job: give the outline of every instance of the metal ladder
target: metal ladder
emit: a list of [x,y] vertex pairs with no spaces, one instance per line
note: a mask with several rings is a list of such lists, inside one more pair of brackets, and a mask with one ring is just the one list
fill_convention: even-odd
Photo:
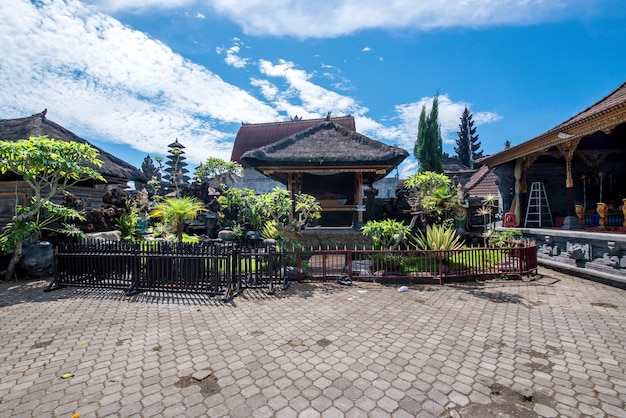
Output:
[[525,227],[537,227],[552,226],[554,225],[549,204],[546,193],[544,184],[541,182],[532,182],[528,202],[525,220]]

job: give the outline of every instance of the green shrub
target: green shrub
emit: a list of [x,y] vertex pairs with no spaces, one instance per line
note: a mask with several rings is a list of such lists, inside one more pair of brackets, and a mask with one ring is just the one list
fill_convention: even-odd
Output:
[[125,214],[121,214],[117,222],[117,228],[121,233],[123,240],[131,240],[139,235],[139,219],[137,214],[133,212]]
[[411,235],[411,229],[402,222],[397,221],[390,219],[386,219],[381,221],[369,221],[361,228],[363,235],[371,237],[372,239],[374,249],[384,249],[395,248],[398,244]]
[[427,226],[425,234],[420,231],[418,235],[415,238],[415,244],[417,248],[424,250],[455,250],[463,248],[463,243],[461,238],[454,229],[435,224]]
[[509,229],[502,231],[489,231],[487,238],[487,241],[490,246],[498,248],[512,248],[517,246],[521,242],[522,233],[519,231],[511,229]]
[[385,270],[389,272],[399,272],[404,271],[405,258],[402,254],[384,253],[374,253],[371,257],[374,264],[374,271]]

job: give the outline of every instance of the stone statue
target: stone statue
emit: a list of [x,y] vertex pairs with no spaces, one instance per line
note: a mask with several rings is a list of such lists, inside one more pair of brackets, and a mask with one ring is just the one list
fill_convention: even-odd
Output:
[[578,243],[566,242],[566,248],[567,256],[572,259],[579,261],[588,261],[591,259],[590,254],[591,253],[589,243]]
[[585,225],[585,209],[583,206],[579,205],[575,205],[575,212],[578,218],[580,226]]
[[599,225],[602,227],[606,227],[608,224],[608,208],[607,204],[598,201],[596,210],[599,216],[600,216],[600,220]]
[[456,229],[462,234],[467,232],[468,226],[467,211],[469,207],[469,202],[467,198],[465,189],[460,183],[456,186],[457,198],[457,204],[454,210],[454,216]]

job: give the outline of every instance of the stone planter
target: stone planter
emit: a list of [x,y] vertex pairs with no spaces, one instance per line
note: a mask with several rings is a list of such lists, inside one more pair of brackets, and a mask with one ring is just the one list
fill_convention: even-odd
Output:
[[22,257],[19,263],[19,267],[30,277],[49,277],[54,275],[55,270],[54,247],[50,242],[40,242],[33,244],[23,244]]

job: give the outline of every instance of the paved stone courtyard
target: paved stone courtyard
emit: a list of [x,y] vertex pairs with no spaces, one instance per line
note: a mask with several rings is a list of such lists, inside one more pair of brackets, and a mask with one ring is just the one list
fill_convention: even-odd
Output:
[[[398,287],[356,282],[350,287],[333,284],[297,284],[272,296],[249,290],[227,305],[207,297],[143,294],[128,299],[118,291],[66,289],[44,294],[42,281],[0,283],[0,416],[13,417],[129,416],[336,417],[345,416],[560,417],[605,416],[626,417],[626,291],[540,268],[538,280],[422,286],[409,286],[408,292],[398,292]],[[60,377],[69,371],[75,375],[65,379]]]

